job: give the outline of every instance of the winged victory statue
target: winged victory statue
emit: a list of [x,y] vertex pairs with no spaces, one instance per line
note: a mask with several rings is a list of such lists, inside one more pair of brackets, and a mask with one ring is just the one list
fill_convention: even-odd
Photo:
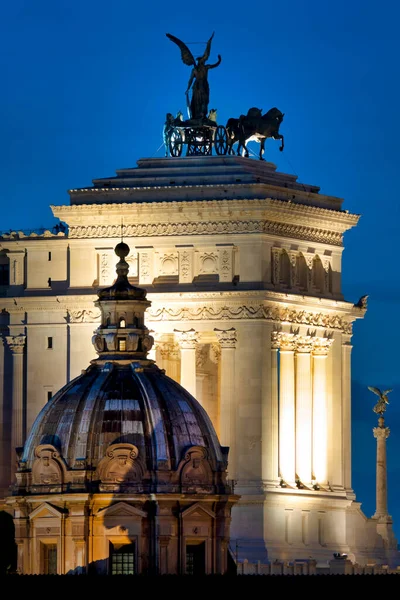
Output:
[[390,403],[389,402],[387,398],[387,395],[392,391],[394,390],[390,389],[387,390],[383,391],[375,387],[369,386],[368,386],[368,389],[374,393],[379,397],[379,399],[376,405],[374,406],[373,411],[378,414],[382,415],[386,410],[386,405]]
[[[207,118],[208,111],[209,97],[208,71],[219,66],[222,60],[220,55],[218,55],[218,61],[213,64],[206,64],[210,54],[212,41],[214,32],[208,41],[204,54],[196,59],[193,56],[186,44],[174,36],[167,33],[166,36],[172,41],[177,44],[181,51],[181,57],[184,64],[193,67],[189,80],[186,92],[187,104],[188,104],[189,118],[200,121]],[[189,103],[189,94],[191,88],[193,94]]]

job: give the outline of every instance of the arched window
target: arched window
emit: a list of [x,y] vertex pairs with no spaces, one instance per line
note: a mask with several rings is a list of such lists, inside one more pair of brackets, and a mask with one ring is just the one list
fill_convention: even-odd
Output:
[[323,293],[326,291],[325,286],[325,272],[322,263],[321,259],[317,256],[316,256],[313,263],[314,276],[313,278],[315,286],[319,292]]
[[304,257],[301,253],[297,259],[297,266],[298,282],[299,288],[303,291],[307,291],[307,284],[308,268]]
[[284,285],[285,286],[289,286],[290,284],[290,260],[288,254],[285,250],[282,250],[280,257],[280,284]]
[[119,322],[119,327],[122,328],[126,328],[126,321],[124,317],[120,317]]

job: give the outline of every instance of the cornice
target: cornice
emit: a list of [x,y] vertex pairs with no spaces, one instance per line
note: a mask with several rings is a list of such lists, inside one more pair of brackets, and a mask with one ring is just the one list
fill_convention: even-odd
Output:
[[[100,211],[103,217],[114,214],[120,216],[122,210],[127,214],[137,215],[142,213],[154,215],[154,219],[158,221],[161,210],[165,215],[165,211],[179,214],[185,211],[196,213],[200,210],[209,211],[214,215],[216,210],[230,214],[237,210],[250,209],[259,209],[270,212],[273,208],[276,215],[281,216],[282,211],[290,213],[300,213],[308,216],[317,215],[319,219],[324,216],[329,222],[333,219],[338,220],[353,226],[358,222],[360,215],[338,210],[316,206],[290,200],[282,200],[269,197],[262,198],[236,199],[223,199],[168,201],[106,203],[96,204],[50,205],[51,211],[63,214],[91,215]],[[154,213],[156,208],[158,212]]]
[[[343,233],[358,223],[359,216],[342,211],[269,198],[234,200],[206,200],[136,203],[90,204],[51,206],[54,215],[69,224],[69,238],[73,239],[118,237],[121,233],[120,214],[125,213],[124,236],[129,237],[139,237],[199,235],[253,234],[260,233],[290,237],[337,246],[341,246]],[[161,214],[165,220],[160,220]]]

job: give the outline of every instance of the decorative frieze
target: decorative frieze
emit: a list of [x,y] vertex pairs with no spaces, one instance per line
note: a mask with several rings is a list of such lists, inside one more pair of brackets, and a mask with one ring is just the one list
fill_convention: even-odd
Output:
[[[124,226],[124,232],[126,237],[172,236],[181,235],[202,235],[264,233],[286,236],[309,241],[341,246],[343,237],[342,233],[337,231],[331,231],[294,224],[262,220],[237,221],[233,220],[227,221],[215,221],[160,223],[139,223]],[[118,237],[118,225],[69,225],[69,238],[113,238]]]
[[99,309],[95,309],[91,310],[87,309],[77,310],[70,309],[68,312],[68,321],[71,323],[83,323],[81,322],[90,323],[97,323],[100,319],[101,313]]
[[206,306],[184,307],[175,308],[171,307],[149,308],[146,313],[148,321],[180,321],[219,320],[246,320],[257,319],[308,325],[316,327],[322,327],[332,329],[336,329],[348,334],[352,335],[352,323],[338,315],[332,315],[320,313],[314,313],[303,310],[298,310],[290,308],[284,308],[260,304],[247,306],[243,305]]

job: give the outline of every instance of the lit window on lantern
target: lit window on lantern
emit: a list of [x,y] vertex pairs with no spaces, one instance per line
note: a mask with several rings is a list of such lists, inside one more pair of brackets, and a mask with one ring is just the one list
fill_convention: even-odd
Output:
[[126,328],[126,322],[125,318],[121,317],[119,323],[119,327],[122,328]]
[[118,347],[119,351],[126,351],[126,340],[124,339],[119,339],[118,342]]

